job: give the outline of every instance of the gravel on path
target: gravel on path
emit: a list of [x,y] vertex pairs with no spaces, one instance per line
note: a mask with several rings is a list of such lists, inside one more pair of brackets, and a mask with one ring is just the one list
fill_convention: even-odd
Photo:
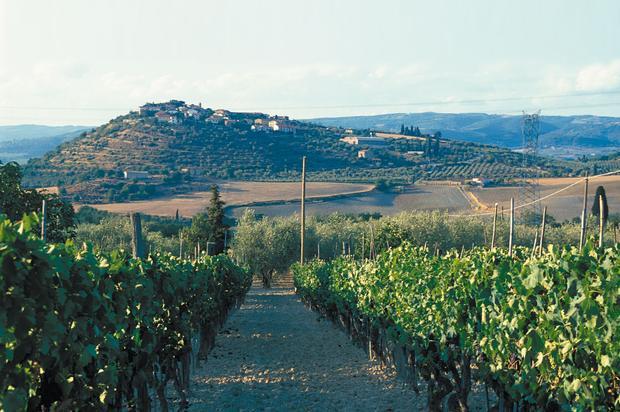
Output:
[[[329,321],[304,306],[294,291],[291,278],[282,278],[272,289],[265,289],[254,283],[241,308],[232,314],[216,338],[216,343],[206,362],[202,362],[192,375],[188,398],[190,411],[427,411],[426,393],[423,383],[417,395],[412,386],[397,378],[395,371],[369,359],[366,352],[352,343],[346,334]],[[470,397],[470,411],[487,410],[481,386],[475,385]]]
[[190,411],[249,411],[260,410],[271,411],[298,410],[321,411],[363,411],[368,410],[391,411],[413,411],[426,409],[425,393],[416,394],[410,386],[396,378],[395,373],[368,359],[366,352],[351,343],[348,337],[331,323],[305,307],[295,294],[289,278],[269,290],[254,285],[241,308],[230,317],[217,337],[215,346],[208,358],[193,374],[189,395]]

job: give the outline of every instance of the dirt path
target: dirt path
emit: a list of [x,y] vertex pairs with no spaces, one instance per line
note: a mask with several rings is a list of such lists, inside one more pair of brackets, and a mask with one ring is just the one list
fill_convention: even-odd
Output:
[[208,359],[194,375],[190,390],[190,411],[235,410],[382,410],[423,410],[425,403],[422,395],[416,395],[414,391],[377,363],[369,361],[364,351],[352,344],[343,332],[337,329],[328,320],[319,320],[318,315],[307,309],[294,293],[288,282],[267,290],[255,286],[249,293],[243,306],[231,316],[216,339],[216,345]]
[[216,344],[207,361],[194,373],[190,389],[190,411],[252,411],[256,410],[275,411],[305,410],[314,411],[409,411],[426,410],[426,394],[422,391],[418,396],[410,386],[396,379],[394,372],[386,369],[376,362],[369,361],[365,352],[351,343],[347,336],[330,322],[305,307],[294,293],[288,278],[268,291],[254,285],[240,309],[231,316],[216,339]]

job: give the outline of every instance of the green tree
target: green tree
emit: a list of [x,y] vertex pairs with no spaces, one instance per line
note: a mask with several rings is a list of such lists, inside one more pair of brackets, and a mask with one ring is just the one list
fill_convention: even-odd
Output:
[[11,221],[16,221],[22,218],[24,214],[34,213],[40,213],[43,201],[46,200],[47,238],[49,242],[62,242],[75,236],[74,208],[55,194],[43,194],[33,189],[23,189],[21,185],[23,174],[20,166],[16,162],[11,162],[0,166],[0,214],[5,214]]
[[225,216],[224,207],[224,203],[221,199],[217,185],[211,185],[211,191],[212,195],[209,206],[207,210],[207,221],[210,232],[210,242],[214,242],[214,253],[216,254],[221,253],[224,249],[224,242],[225,232],[228,228],[224,220]]
[[606,224],[608,218],[609,212],[606,196],[605,190],[603,186],[598,186],[595,193],[594,200],[591,211],[593,216],[599,217],[601,213],[599,203],[599,199],[602,198],[603,202],[603,209],[602,211],[604,224]]

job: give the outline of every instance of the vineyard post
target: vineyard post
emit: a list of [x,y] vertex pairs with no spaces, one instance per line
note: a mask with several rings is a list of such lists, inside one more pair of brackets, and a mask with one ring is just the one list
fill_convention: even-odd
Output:
[[613,226],[614,240],[614,244],[618,243],[617,242],[617,231],[618,223],[615,223]]
[[496,232],[496,228],[498,211],[498,203],[495,203],[494,210],[494,214],[492,230],[491,246],[491,250],[495,249]]
[[581,251],[585,242],[586,228],[587,206],[588,179],[588,172],[586,172],[585,183],[584,188],[583,207],[581,217],[581,222],[580,239],[579,250]]
[[41,213],[42,217],[41,222],[41,238],[45,243],[46,239],[46,226],[47,212],[46,201],[45,198],[42,202],[42,206]]
[[[198,240],[196,248],[197,259],[200,256],[201,252],[200,242]],[[207,253],[208,255],[208,250],[209,242],[207,242]]]
[[540,244],[539,249],[539,256],[541,256],[543,252],[544,242],[544,238],[546,226],[546,218],[547,206],[544,206],[543,210],[541,226]]
[[538,229],[535,230],[535,235],[533,244],[531,252],[531,257],[533,257],[535,256],[538,242]]
[[370,230],[370,234],[369,253],[369,259],[372,259],[376,258],[376,254],[374,248],[374,234],[372,224],[369,223]]
[[228,249],[227,248],[227,237],[228,229],[225,229],[224,232],[224,250]]
[[136,212],[132,212],[130,215],[130,219],[132,228],[132,254],[134,258],[142,258],[144,253],[144,248],[142,234],[141,218],[140,214]]
[[363,260],[365,255],[365,232],[363,232],[362,235],[362,241],[361,256],[361,260]]
[[183,255],[183,240],[182,231],[179,231],[179,258],[182,259]]
[[509,226],[510,224],[509,231],[509,243],[508,252],[509,256],[512,256],[513,247],[514,227],[514,198],[511,198],[510,203],[510,215]]
[[503,223],[504,220],[504,207],[502,204],[501,209],[501,219]]
[[604,238],[604,215],[603,211],[604,205],[604,201],[602,196],[599,196],[599,248],[603,248]]
[[317,259],[320,259],[320,238],[317,242]]
[[300,215],[301,220],[300,253],[300,264],[302,265],[304,264],[305,240],[305,207],[306,185],[305,179],[306,169],[306,156],[303,156],[302,161],[301,191],[301,217]]

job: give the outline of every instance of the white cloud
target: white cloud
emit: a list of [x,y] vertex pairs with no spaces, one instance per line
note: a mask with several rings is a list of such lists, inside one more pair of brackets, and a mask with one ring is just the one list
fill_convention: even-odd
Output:
[[620,87],[620,59],[616,59],[606,64],[596,64],[587,66],[580,70],[576,76],[575,85],[576,90],[581,91],[599,91],[612,90]]

